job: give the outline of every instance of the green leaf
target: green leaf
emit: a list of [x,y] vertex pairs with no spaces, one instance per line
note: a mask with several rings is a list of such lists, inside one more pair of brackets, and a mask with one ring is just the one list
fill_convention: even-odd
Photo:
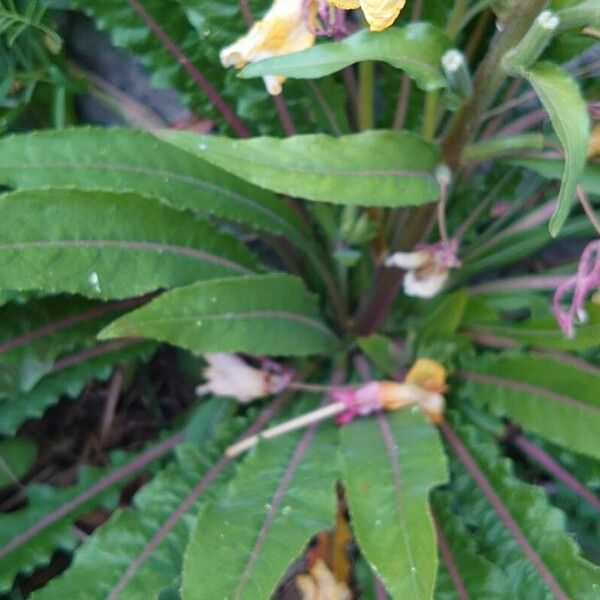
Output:
[[213,600],[217,598],[235,598],[247,600],[263,600],[271,597],[280,579],[314,534],[333,525],[336,503],[335,487],[338,476],[336,460],[335,427],[323,425],[312,438],[310,430],[301,435],[289,435],[261,444],[243,463],[223,494],[201,513],[186,551],[183,574],[183,600]]
[[143,197],[131,194],[69,190],[29,190],[0,196],[0,287],[19,290],[37,289],[52,293],[69,292],[102,299],[136,296],[160,288],[187,284],[199,279],[238,275],[251,272],[255,262],[245,247],[230,235],[219,232],[207,223]]
[[563,331],[559,327],[554,316],[548,316],[532,318],[518,324],[507,323],[479,325],[475,323],[468,327],[479,332],[499,336],[531,347],[554,350],[585,350],[597,348],[600,337],[600,307],[591,303],[585,308],[588,318],[587,322],[577,325],[574,336],[570,338],[565,336]]
[[[564,161],[551,157],[532,157],[521,157],[508,160],[506,162],[512,165],[525,167],[536,172],[547,179],[560,179],[564,170]],[[594,162],[589,162],[586,166],[583,172],[580,183],[587,192],[591,194],[600,195],[600,163]]]
[[361,337],[357,338],[357,344],[360,348],[368,357],[373,364],[385,374],[389,376],[393,376],[397,373],[402,362],[402,352],[400,348],[394,344],[393,340],[383,335],[377,334],[373,334],[367,337]]
[[466,309],[469,296],[466,290],[460,290],[443,297],[435,307],[430,309],[424,316],[420,324],[419,331],[419,336],[423,339],[450,336],[454,335],[459,327]]
[[150,343],[141,343],[128,346],[120,349],[108,350],[101,354],[93,357],[80,364],[76,364],[46,376],[30,391],[4,400],[0,404],[0,409],[2,416],[0,420],[0,435],[14,435],[23,422],[29,419],[38,418],[51,406],[57,403],[64,397],[73,399],[79,396],[87,383],[91,380],[105,381],[110,377],[115,364],[122,363],[126,364],[138,360],[148,360],[155,349],[155,345]]
[[577,185],[581,178],[586,164],[590,130],[590,125],[587,107],[577,84],[565,70],[552,63],[540,63],[524,72],[547,111],[565,152],[565,165],[557,207],[549,223],[551,235],[556,236],[568,217]]
[[13,438],[0,441],[0,488],[14,483],[26,474],[35,461],[37,454],[37,446],[32,440],[25,438]]
[[307,292],[299,278],[283,274],[270,274],[201,282],[167,292],[149,304],[118,319],[100,333],[99,338],[128,337],[133,336],[160,340],[197,352],[245,352],[253,354],[292,355],[304,355],[330,351],[337,345],[337,338],[320,319],[315,297]]
[[503,354],[478,361],[475,366],[476,371],[464,375],[469,382],[464,394],[474,402],[486,406],[498,416],[507,416],[527,429],[578,452],[600,458],[600,442],[598,438],[600,427],[600,371],[589,370],[560,360],[533,354]]
[[[450,493],[437,490],[432,494],[433,506],[437,520],[447,542],[461,580],[470,598],[490,600],[512,600],[510,595],[508,577],[499,567],[483,557],[467,527],[460,517],[452,511]],[[440,561],[440,569],[436,583],[435,600],[453,600],[460,598],[456,592],[455,585],[450,576],[447,565],[441,556]]]
[[[501,457],[494,439],[471,427],[456,427],[457,432],[476,460],[480,468],[532,547],[546,567],[551,571],[568,598],[580,600],[596,600],[600,587],[600,568],[581,558],[578,547],[570,534],[565,531],[565,517],[559,510],[551,506],[542,488],[524,483],[514,476],[512,462]],[[508,576],[510,600],[551,600],[555,597],[525,555],[515,539],[505,526],[478,487],[459,462],[452,459],[453,485],[453,503],[458,509],[476,542],[481,555],[501,567]]]
[[307,199],[342,204],[353,204],[375,206],[398,206],[417,205],[437,200],[438,188],[433,171],[439,159],[439,149],[418,135],[405,131],[377,130],[333,138],[322,134],[293,136],[285,139],[262,137],[240,141],[223,137],[198,135],[190,132],[160,131],[161,137],[254,184],[277,192]]
[[448,38],[437,28],[427,23],[412,23],[402,27],[394,27],[378,33],[363,30],[338,42],[321,43],[307,50],[259,61],[246,66],[240,73],[240,77],[253,77],[274,74],[295,78],[309,79],[318,78],[339,71],[348,66],[362,61],[382,61],[404,71],[415,80],[419,87],[428,91],[445,87],[446,81],[441,69],[441,57],[450,46]]
[[436,430],[417,409],[409,409],[375,419],[362,419],[340,429],[343,464],[343,478],[350,510],[352,526],[361,550],[394,599],[428,600],[432,597],[437,569],[437,553],[434,529],[428,503],[428,496],[431,489],[447,480],[445,455]]
[[[14,578],[20,573],[30,574],[35,568],[48,563],[56,549],[71,551],[77,544],[77,537],[73,529],[72,524],[76,517],[90,511],[94,507],[99,506],[114,507],[119,499],[114,486],[82,505],[77,509],[39,533],[26,543],[0,559],[0,592],[6,592],[10,590]],[[25,507],[16,511],[1,516],[0,547],[4,546],[14,538],[23,533],[31,526],[87,489],[102,477],[122,464],[127,459],[123,452],[114,453],[111,466],[106,469],[94,468],[86,466],[81,469],[78,483],[65,488],[59,488],[44,484],[30,484],[27,488],[27,503]]]
[[297,218],[290,208],[273,194],[255,187],[206,162],[199,157],[160,140],[150,133],[131,129],[82,127],[62,130],[46,131],[8,136],[0,140],[0,183],[22,189],[52,187],[94,190],[131,191],[161,199],[165,203],[180,210],[189,209],[204,215],[212,215],[268,232],[299,237]]
[[[218,458],[224,441],[230,442],[242,423],[230,420],[231,411],[221,412],[223,401],[218,399],[202,405],[215,409],[221,416],[215,420],[207,413],[211,427],[209,435],[200,442],[180,444],[175,451],[175,458],[135,495],[131,506],[117,509],[106,523],[97,528],[90,537],[76,552],[72,564],[66,571],[32,596],[36,600],[63,600],[68,597],[83,600],[105,600],[116,583],[154,535],[189,494]],[[221,483],[232,475],[230,469],[223,472],[207,493],[193,503],[183,517],[154,550],[119,595],[119,600],[146,600],[159,597],[161,591],[178,579],[182,567],[184,550],[197,512],[210,496],[222,488]]]
[[95,334],[112,319],[106,314],[112,311],[114,317],[117,310],[104,309],[102,304],[77,298],[57,297],[30,301],[26,304],[18,303],[11,303],[0,308],[0,322],[2,326],[0,333],[0,398],[17,396],[20,392],[29,392],[39,380],[51,370],[55,360],[64,353],[70,352],[79,347],[86,347],[95,341]]

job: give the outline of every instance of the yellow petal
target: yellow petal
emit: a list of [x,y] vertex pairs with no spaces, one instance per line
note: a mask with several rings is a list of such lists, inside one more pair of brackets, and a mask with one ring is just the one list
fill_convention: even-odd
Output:
[[387,28],[394,23],[403,8],[405,4],[406,0],[361,0],[360,4],[366,19],[369,24],[372,31],[381,31]]
[[[241,68],[248,63],[306,49],[314,45],[315,35],[310,31],[305,19],[306,15],[303,9],[303,0],[275,0],[273,4],[262,20],[256,22],[247,34],[229,46],[221,50],[220,57],[223,66]],[[285,78],[274,73],[264,78],[267,89],[272,94],[277,94],[281,92],[281,86]],[[311,18],[316,12],[316,3],[310,4]]]
[[409,371],[405,379],[405,383],[417,385],[422,388],[430,392],[436,392],[441,393],[446,390],[446,370],[439,362],[426,358],[419,358]]
[[360,0],[328,0],[330,4],[334,5],[338,8],[347,10],[359,8],[360,6]]

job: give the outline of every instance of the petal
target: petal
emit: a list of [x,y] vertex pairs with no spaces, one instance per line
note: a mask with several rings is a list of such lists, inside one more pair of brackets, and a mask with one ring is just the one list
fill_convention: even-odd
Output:
[[347,10],[359,8],[361,3],[360,4],[360,0],[328,0],[330,4],[334,5],[338,8]]
[[434,360],[427,358],[419,358],[411,368],[405,378],[405,383],[414,384],[430,392],[442,392],[446,390],[446,370],[441,364]]
[[424,298],[431,298],[437,295],[443,287],[448,277],[448,270],[437,270],[422,278],[417,278],[414,271],[407,272],[403,281],[403,288],[406,295],[409,296]]
[[395,267],[407,270],[412,270],[420,268],[424,266],[433,259],[432,253],[425,251],[418,251],[414,252],[395,252],[386,259],[385,264],[388,267]]
[[361,0],[360,4],[372,31],[381,31],[393,24],[404,6],[406,0]]

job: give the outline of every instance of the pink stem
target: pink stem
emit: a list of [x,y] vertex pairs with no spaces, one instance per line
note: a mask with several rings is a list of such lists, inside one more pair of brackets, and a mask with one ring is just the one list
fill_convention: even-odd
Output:
[[0,548],[0,559],[22,546],[39,533],[52,525],[73,511],[111,486],[128,477],[148,464],[166,454],[184,440],[184,433],[180,432],[163,441],[125,465],[102,479],[74,498],[67,502],[58,509],[50,513],[35,523],[24,532],[10,540],[4,547]]
[[541,467],[555,478],[561,481],[575,493],[586,501],[597,510],[600,511],[600,499],[592,492],[576,479],[563,467],[549,455],[521,434],[510,438],[511,443],[518,447],[522,452],[538,463]]
[[226,120],[239,137],[246,138],[250,137],[250,132],[223,98],[201,72],[193,65],[191,61],[174,41],[167,34],[147,11],[139,0],[127,0],[132,8],[135,10],[144,22],[155,34],[158,38],[174,57],[207,97],[210,101]]
[[438,546],[441,555],[447,568],[457,593],[459,600],[469,600],[469,595],[467,591],[448,541],[444,533],[438,517],[436,513],[432,511],[432,514],[436,531]]
[[501,520],[519,545],[527,558],[537,571],[558,600],[570,600],[552,573],[544,563],[539,555],[531,545],[526,537],[502,500],[495,491],[483,472],[467,448],[456,434],[451,426],[447,421],[443,420],[439,425],[440,430],[455,453],[464,465]]

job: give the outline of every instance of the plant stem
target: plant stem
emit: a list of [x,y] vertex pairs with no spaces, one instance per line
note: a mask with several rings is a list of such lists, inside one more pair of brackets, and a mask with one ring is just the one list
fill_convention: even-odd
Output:
[[358,94],[358,125],[360,130],[364,130],[373,129],[374,125],[374,63],[370,61],[359,62],[358,71],[359,76],[358,87],[359,85]]
[[600,221],[595,212],[593,207],[582,186],[578,185],[576,189],[576,193],[579,201],[583,208],[586,214],[594,226],[599,235],[600,233]]
[[516,45],[522,38],[546,3],[546,0],[521,0],[514,8],[502,31],[497,32],[493,39],[489,50],[476,72],[473,81],[474,92],[471,98],[467,99],[453,118],[443,144],[443,160],[455,171],[460,165],[464,149],[474,136],[480,119],[486,109],[495,96],[507,76],[501,65],[501,61],[505,53]]
[[511,514],[502,499],[497,493],[467,448],[462,442],[448,422],[443,419],[439,426],[440,430],[448,443],[477,485],[510,533],[515,539],[531,564],[538,572],[548,587],[554,594],[558,600],[569,600],[569,598],[537,552],[532,546]]
[[[495,96],[506,76],[501,66],[501,60],[505,53],[519,42],[545,4],[545,0],[521,0],[514,9],[503,30],[495,35],[490,48],[480,65],[473,80],[473,96],[465,101],[452,120],[442,146],[442,161],[455,172],[460,166],[464,149],[474,136],[481,116]],[[360,307],[355,319],[354,331],[362,335],[369,335],[384,321],[392,305],[403,275],[400,269],[387,269],[384,265],[380,265],[376,272],[371,292]],[[399,242],[401,247],[392,250],[410,250],[422,239],[430,224],[435,211],[435,205],[426,205],[413,210],[407,222],[406,228],[407,236]],[[435,114],[433,108],[428,108],[431,113],[426,119],[428,134],[435,128]]]
[[430,140],[434,138],[437,126],[439,91],[437,90],[428,92],[425,96],[425,100],[423,122],[423,126],[422,128],[424,137]]
[[200,70],[193,65],[191,61],[174,41],[168,35],[146,9],[139,0],[127,0],[132,8],[135,10],[146,25],[157,37],[167,49],[174,57],[207,97],[214,106],[222,115],[239,137],[245,138],[250,137],[250,132],[234,111],[213,86]]

